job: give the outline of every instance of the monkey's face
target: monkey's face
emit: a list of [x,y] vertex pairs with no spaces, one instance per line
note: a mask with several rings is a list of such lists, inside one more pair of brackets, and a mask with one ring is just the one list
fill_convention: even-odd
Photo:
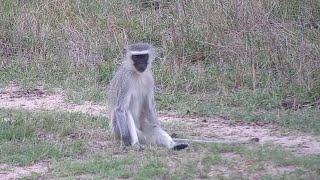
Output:
[[136,55],[132,55],[131,58],[133,62],[134,66],[138,72],[142,72],[141,73],[145,71],[147,67],[149,62],[148,63],[149,59],[149,54],[134,54]]

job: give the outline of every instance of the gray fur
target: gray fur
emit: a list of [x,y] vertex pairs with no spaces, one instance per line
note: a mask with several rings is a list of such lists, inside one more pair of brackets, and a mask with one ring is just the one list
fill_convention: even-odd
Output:
[[135,43],[137,44],[133,44],[127,47],[127,50],[130,51],[141,51],[148,50],[152,49],[152,46],[150,44],[146,43]]
[[[176,139],[173,140],[162,128],[158,119],[155,106],[154,93],[154,81],[151,67],[156,55],[154,48],[150,44],[144,43],[138,43],[128,46],[126,49],[122,64],[121,64],[110,83],[110,87],[111,113],[111,120],[110,127],[116,138],[120,140],[126,145],[145,144],[150,144],[162,146],[178,150],[186,148],[190,142],[211,143],[240,143],[255,142],[259,141],[258,137],[253,140],[245,141],[230,141],[208,140]],[[144,54],[148,51],[149,56],[147,68],[142,72],[137,71],[133,64],[131,57],[131,52]]]
[[[110,84],[111,114],[111,121],[110,126],[116,138],[120,140],[126,145],[134,145],[135,143],[142,144],[152,144],[170,148],[174,148],[176,144],[168,134],[162,129],[156,113],[154,94],[154,81],[151,69],[152,63],[155,58],[155,53],[154,49],[150,44],[144,43],[131,44],[126,48],[127,50],[122,63],[117,71]],[[148,52],[149,56],[147,69],[143,72],[138,72],[133,65],[131,58],[131,52],[139,53],[140,51],[144,52]],[[132,118],[134,123],[131,122]]]

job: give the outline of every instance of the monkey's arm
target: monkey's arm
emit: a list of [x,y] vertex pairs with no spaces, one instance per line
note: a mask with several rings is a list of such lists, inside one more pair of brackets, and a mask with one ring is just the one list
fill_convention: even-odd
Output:
[[126,145],[131,145],[136,142],[137,137],[136,139],[137,134],[133,131],[136,129],[131,126],[134,126],[133,122],[132,117],[128,109],[129,107],[131,97],[129,93],[127,85],[126,87],[127,79],[122,76],[115,76],[114,82],[113,80],[111,84],[112,90],[111,88],[112,97],[112,108],[113,113],[112,122],[114,132],[118,138],[119,137]]

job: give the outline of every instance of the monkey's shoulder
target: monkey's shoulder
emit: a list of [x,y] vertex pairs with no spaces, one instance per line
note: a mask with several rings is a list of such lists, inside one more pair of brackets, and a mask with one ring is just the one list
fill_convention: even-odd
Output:
[[124,85],[128,83],[131,79],[132,73],[131,73],[122,67],[120,67],[116,72],[113,77],[111,81],[111,86],[118,86],[122,84],[124,84]]

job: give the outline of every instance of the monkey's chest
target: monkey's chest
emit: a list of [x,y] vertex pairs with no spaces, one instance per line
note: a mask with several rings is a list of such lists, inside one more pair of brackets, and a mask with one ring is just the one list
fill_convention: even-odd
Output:
[[150,87],[151,84],[143,84],[138,82],[138,83],[132,85],[131,89],[132,89],[131,93],[130,102],[130,106],[129,108],[136,125],[139,130],[140,128],[140,124],[144,122],[148,108],[148,98],[152,92],[153,89],[151,88]]
[[152,93],[153,89],[153,82],[148,78],[137,78],[131,83],[130,84],[131,95],[132,101],[134,101],[136,103],[142,103],[148,96],[149,98],[149,94]]
[[146,100],[146,95],[141,93],[134,93],[136,94],[132,94],[130,101],[130,106],[129,108],[136,126],[139,129],[141,129],[141,127],[145,122],[146,115],[147,111]]
[[144,90],[142,90],[138,91],[136,90],[132,92],[130,100],[130,108],[132,113],[136,115],[140,115],[144,111],[146,107],[145,106],[147,101],[148,93]]

